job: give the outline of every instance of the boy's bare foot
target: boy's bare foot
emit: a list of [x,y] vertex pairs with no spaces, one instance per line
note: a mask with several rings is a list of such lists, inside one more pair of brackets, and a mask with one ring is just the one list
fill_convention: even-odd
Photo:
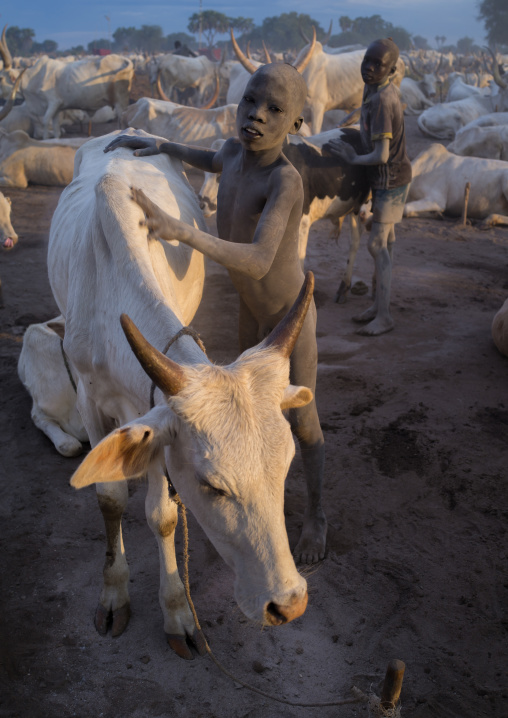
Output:
[[[370,307],[361,314],[353,317],[353,321],[357,323],[363,323],[370,322],[376,317],[377,311],[377,306],[373,305]],[[360,330],[357,332],[359,333],[362,331]]]
[[391,317],[383,318],[382,319],[378,315],[375,319],[365,326],[357,330],[357,334],[365,335],[370,336],[376,336],[391,331],[394,327],[394,322]]
[[326,518],[322,512],[317,516],[311,517],[305,516],[301,535],[297,545],[293,553],[296,563],[312,564],[324,559],[326,546],[327,522]]

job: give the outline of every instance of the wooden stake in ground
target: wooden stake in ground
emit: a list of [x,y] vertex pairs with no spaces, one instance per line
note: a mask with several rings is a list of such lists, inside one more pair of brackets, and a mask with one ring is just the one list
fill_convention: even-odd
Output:
[[471,184],[470,182],[467,182],[465,186],[464,197],[464,205],[462,219],[462,226],[466,226],[467,220],[467,213],[469,197],[470,192]]
[[383,685],[380,702],[383,709],[388,709],[395,708],[399,700],[402,686],[405,669],[405,665],[403,661],[394,658],[388,665]]

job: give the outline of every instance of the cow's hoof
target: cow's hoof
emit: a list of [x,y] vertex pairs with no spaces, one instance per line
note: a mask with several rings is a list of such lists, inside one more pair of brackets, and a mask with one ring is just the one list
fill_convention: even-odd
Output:
[[101,635],[106,635],[107,633],[111,618],[111,612],[99,604],[97,607],[94,619],[94,624],[97,631]]
[[340,285],[338,289],[334,298],[334,302],[340,304],[346,303],[347,294],[349,287],[347,287],[344,281],[341,281]]
[[114,611],[113,612],[112,621],[112,625],[111,634],[113,638],[120,636],[125,630],[129,622],[130,616],[130,604],[127,604],[122,607]]
[[83,451],[83,447],[80,441],[73,437],[69,436],[66,440],[55,446],[57,450],[63,457],[74,457],[80,455]]
[[205,637],[201,630],[196,629],[193,633],[192,637],[184,636],[177,634],[166,634],[168,644],[175,653],[180,657],[186,660],[193,660],[195,656],[196,651],[198,655],[203,656],[207,654],[207,645]]
[[114,611],[108,610],[103,606],[99,604],[96,610],[94,621],[96,629],[100,635],[106,635],[111,626],[111,637],[117,637],[124,632],[128,624],[130,617],[130,607],[129,603]]

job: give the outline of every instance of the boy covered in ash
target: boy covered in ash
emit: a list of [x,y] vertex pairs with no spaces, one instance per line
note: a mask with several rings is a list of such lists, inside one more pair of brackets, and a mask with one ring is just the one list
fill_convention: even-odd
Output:
[[[304,278],[298,252],[299,226],[302,214],[303,190],[301,176],[281,152],[288,133],[297,134],[303,120],[301,114],[307,94],[306,82],[293,66],[281,63],[261,66],[251,77],[238,107],[236,123],[238,138],[229,138],[219,151],[195,148],[155,138],[117,137],[104,150],[109,151],[119,147],[132,147],[138,156],[166,153],[207,172],[222,173],[218,196],[217,225],[219,238],[200,231],[169,216],[140,191],[133,189],[133,197],[145,212],[147,228],[159,238],[182,241],[226,267],[240,298],[239,334],[241,352],[253,346],[265,337],[287,313],[299,293]],[[324,463],[324,441],[314,398],[310,404],[290,411],[291,428],[299,440],[307,485],[308,499],[301,536],[294,552],[296,559],[306,564],[324,559],[327,524],[321,503]],[[291,383],[315,389],[317,368],[316,309],[312,302],[290,360]]]
[[401,221],[411,178],[411,165],[406,153],[404,119],[398,90],[391,82],[395,73],[399,52],[398,48],[391,38],[376,40],[368,47],[361,65],[361,74],[365,84],[360,117],[360,130],[364,154],[358,155],[350,145],[341,140],[330,140],[330,151],[351,164],[366,165],[373,197],[372,206],[373,215],[368,247],[375,263],[375,279],[376,283],[375,298],[373,305],[353,320],[366,324],[357,333],[375,336],[389,331],[395,327],[389,309],[395,235],[394,225]]

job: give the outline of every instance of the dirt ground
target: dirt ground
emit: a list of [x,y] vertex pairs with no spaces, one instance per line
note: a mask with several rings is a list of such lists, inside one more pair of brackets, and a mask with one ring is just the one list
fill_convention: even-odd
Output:
[[[326,440],[327,459],[324,498],[329,524],[327,559],[307,573],[310,598],[305,615],[287,626],[262,631],[243,617],[233,600],[232,575],[191,516],[191,586],[196,608],[213,650],[226,667],[257,687],[294,702],[327,702],[350,696],[351,686],[377,693],[389,659],[400,658],[406,663],[401,715],[416,718],[508,718],[507,600],[508,596],[507,547],[508,360],[496,351],[490,333],[492,318],[508,295],[508,232],[504,229],[460,228],[454,219],[406,219],[398,226],[392,307],[396,330],[378,338],[359,337],[350,318],[368,305],[369,296],[351,296],[344,306],[332,302],[347,253],[347,227],[337,246],[326,222],[317,223],[311,232],[307,265],[316,274],[319,362],[317,401]],[[0,311],[0,512],[1,516],[0,717],[16,718],[174,718],[333,718],[368,717],[366,705],[303,709],[279,704],[248,691],[221,674],[207,657],[187,662],[176,657],[166,644],[158,601],[158,558],[156,545],[144,518],[144,483],[130,482],[131,499],[124,523],[124,537],[131,570],[132,619],[126,633],[117,639],[99,637],[93,625],[105,547],[103,524],[93,487],[76,493],[68,482],[80,459],[63,459],[30,420],[31,402],[16,374],[17,360],[25,327],[57,315],[45,268],[49,224],[61,190],[35,187],[11,192],[14,225],[21,238],[13,251],[0,255],[0,268],[5,306]],[[209,263],[204,300],[193,325],[202,335],[209,355],[220,363],[237,357],[235,293],[224,270]],[[298,455],[287,478],[285,511],[291,545],[298,538],[306,496]],[[354,276],[369,284],[373,265],[363,240]],[[418,134],[414,118],[407,118],[408,144],[411,158],[428,142]]]

